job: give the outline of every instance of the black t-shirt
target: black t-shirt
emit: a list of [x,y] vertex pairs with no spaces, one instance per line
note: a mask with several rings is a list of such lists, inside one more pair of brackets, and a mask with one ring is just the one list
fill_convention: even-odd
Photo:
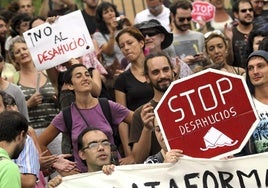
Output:
[[88,29],[88,30],[91,35],[96,31],[97,27],[96,17],[95,16],[91,16],[87,14],[85,10],[82,10],[82,14]]

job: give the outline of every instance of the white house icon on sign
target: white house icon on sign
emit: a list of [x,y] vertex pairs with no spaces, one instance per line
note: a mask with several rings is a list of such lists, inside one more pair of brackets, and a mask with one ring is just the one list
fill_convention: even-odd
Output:
[[203,151],[207,151],[209,149],[213,149],[218,147],[231,146],[235,145],[238,141],[234,141],[230,138],[218,130],[213,127],[211,127],[208,131],[204,137],[204,141],[206,148],[199,148]]

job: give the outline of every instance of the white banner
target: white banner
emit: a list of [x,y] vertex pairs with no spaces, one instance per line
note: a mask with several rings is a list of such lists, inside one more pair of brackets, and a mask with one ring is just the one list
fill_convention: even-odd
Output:
[[143,188],[147,187],[152,188],[212,188],[221,188],[225,187],[232,188],[258,188],[268,187],[268,153],[264,154],[261,154],[244,157],[235,158],[227,160],[203,159],[189,159],[183,158],[177,163],[173,164],[169,163],[157,164],[146,164],[119,166],[116,167],[114,172],[110,175],[105,175],[103,172],[87,173],[64,177],[62,182],[57,188],[83,188],[87,187],[94,188]]
[[76,58],[82,56],[87,53],[94,51],[94,47],[91,38],[80,10],[76,11],[60,17],[52,24],[46,23],[43,24],[23,33],[25,39],[35,65],[38,70],[44,70],[55,66],[64,63],[72,58]]

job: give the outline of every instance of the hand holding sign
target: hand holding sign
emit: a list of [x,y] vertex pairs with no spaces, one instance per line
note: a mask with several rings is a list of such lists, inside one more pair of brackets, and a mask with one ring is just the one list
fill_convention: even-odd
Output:
[[59,17],[53,24],[45,23],[30,30],[23,33],[25,39],[36,67],[38,70],[42,70],[50,68],[63,63],[67,61],[72,58],[76,58],[82,56],[87,53],[94,51],[94,46],[91,39],[90,35],[84,21],[81,11],[76,11],[69,14]]
[[185,155],[202,158],[222,157],[238,153],[246,143],[256,126],[257,118],[256,112],[253,106],[252,100],[243,77],[221,71],[209,69],[195,74],[186,78],[174,81],[167,90],[155,109],[156,117],[159,121],[159,125],[163,134],[168,149],[172,149],[179,148],[183,150]]

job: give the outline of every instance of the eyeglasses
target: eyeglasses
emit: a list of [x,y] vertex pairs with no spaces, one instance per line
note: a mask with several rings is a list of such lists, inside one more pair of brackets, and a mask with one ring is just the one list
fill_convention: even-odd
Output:
[[150,32],[142,32],[143,36],[146,37],[146,36],[151,37],[155,36],[156,35],[161,33],[157,31],[152,31]]
[[214,30],[209,32],[208,32],[204,34],[204,38],[206,39],[212,35],[212,34],[216,35],[220,35],[221,37],[225,37],[223,33],[219,30]]
[[241,9],[240,12],[245,13],[248,11],[251,12],[253,11],[253,8],[248,8],[250,9]]
[[110,143],[108,140],[104,140],[97,142],[98,141],[94,141],[89,143],[88,144],[86,147],[82,148],[82,150],[89,149],[97,149],[100,145],[104,147],[110,147],[111,144]]
[[178,17],[178,21],[180,22],[184,22],[186,19],[188,22],[191,21],[192,17]]

